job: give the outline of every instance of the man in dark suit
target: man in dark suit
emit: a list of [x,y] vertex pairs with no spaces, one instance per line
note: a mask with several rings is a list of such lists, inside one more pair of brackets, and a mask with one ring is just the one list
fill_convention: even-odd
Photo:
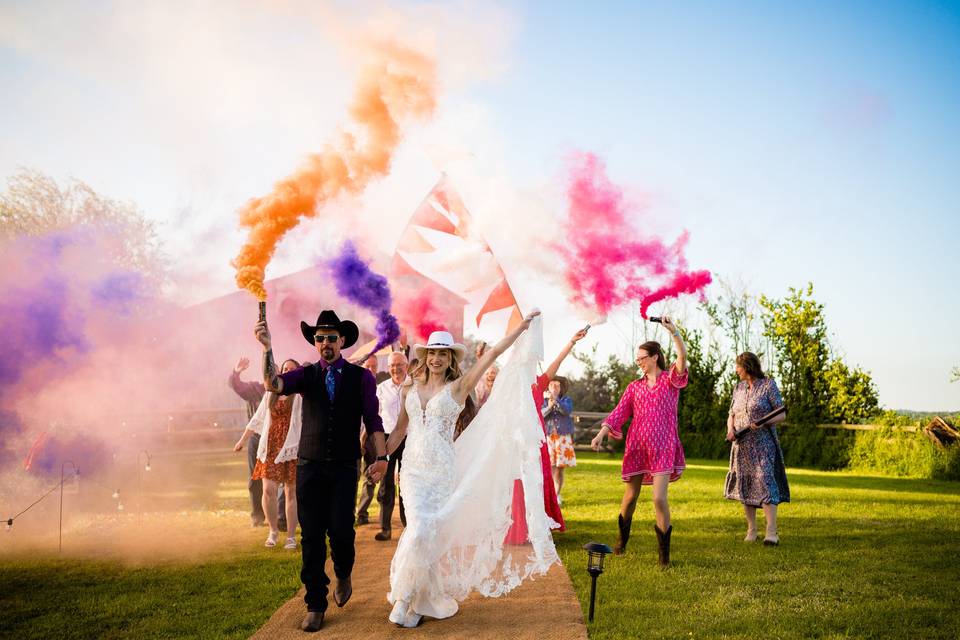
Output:
[[315,345],[321,358],[317,363],[280,375],[272,353],[270,336],[266,321],[256,324],[255,335],[264,348],[263,372],[265,387],[281,395],[302,394],[303,416],[297,468],[297,496],[303,561],[300,579],[306,587],[305,601],[309,612],[300,627],[305,631],[318,631],[322,626],[330,580],[324,570],[326,559],[326,540],[328,536],[337,583],[333,598],[338,607],[344,606],[352,594],[351,574],[355,559],[354,506],[356,502],[361,420],[376,451],[376,462],[368,468],[368,474],[377,481],[388,467],[382,423],[378,410],[375,378],[369,371],[348,362],[341,356],[341,351],[355,344],[360,333],[355,323],[341,320],[333,310],[323,310],[314,326],[301,321],[301,330],[306,340]]

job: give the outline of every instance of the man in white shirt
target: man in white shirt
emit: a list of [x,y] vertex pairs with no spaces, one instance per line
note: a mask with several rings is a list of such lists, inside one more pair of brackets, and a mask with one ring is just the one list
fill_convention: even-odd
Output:
[[[384,433],[388,436],[396,426],[401,407],[402,390],[407,380],[408,366],[407,357],[401,352],[392,352],[388,358],[387,364],[390,378],[380,383],[376,391],[379,402],[380,414],[383,423]],[[402,443],[390,457],[387,470],[380,482],[377,498],[380,508],[381,531],[375,535],[375,540],[386,541],[391,539],[391,523],[396,493],[396,474],[399,469],[404,445]],[[405,516],[402,497],[399,498],[401,523],[405,526]]]

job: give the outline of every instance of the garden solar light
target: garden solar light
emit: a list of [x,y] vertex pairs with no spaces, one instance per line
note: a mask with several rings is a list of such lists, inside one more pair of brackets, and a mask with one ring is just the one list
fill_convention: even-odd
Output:
[[588,552],[587,565],[587,571],[592,580],[591,588],[589,614],[589,621],[592,622],[594,618],[596,591],[596,585],[597,577],[603,573],[605,555],[612,553],[612,549],[608,545],[594,542],[589,542],[582,547]]

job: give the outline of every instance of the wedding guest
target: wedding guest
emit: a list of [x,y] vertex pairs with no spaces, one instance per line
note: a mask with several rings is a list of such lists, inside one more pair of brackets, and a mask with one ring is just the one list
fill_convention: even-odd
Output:
[[547,436],[546,442],[550,460],[552,478],[557,496],[558,502],[562,504],[561,493],[564,481],[564,472],[566,468],[576,466],[576,457],[573,440],[574,426],[572,417],[573,401],[567,394],[569,384],[566,378],[558,376],[550,380],[541,411],[546,424]]
[[372,354],[366,358],[363,363],[363,367],[373,373],[377,384],[379,384],[390,377],[388,372],[379,370],[379,360],[375,354]]
[[[766,522],[765,545],[779,545],[777,522],[777,505],[791,500],[785,469],[783,455],[775,425],[786,419],[786,413],[781,413],[762,426],[757,425],[757,420],[783,405],[783,400],[775,381],[764,374],[759,358],[751,352],[744,352],[736,358],[736,372],[740,380],[733,393],[727,424],[727,440],[732,442],[729,470],[725,481],[725,498],[742,502],[747,523],[746,542],[754,542],[757,538],[756,512],[759,505],[763,510]],[[746,429],[738,438],[736,432]]]
[[[406,356],[401,352],[394,352],[389,355],[387,362],[390,378],[376,386],[384,432],[387,437],[393,431],[399,417],[402,391],[407,382],[408,362]],[[377,498],[380,508],[380,520],[381,530],[374,536],[377,541],[389,541],[392,536],[392,516],[397,494],[396,476],[402,465],[403,441],[389,458],[387,469],[379,484]],[[401,518],[401,524],[405,524],[405,515],[402,494],[399,498]]]
[[[562,363],[578,342],[586,336],[587,330],[577,331],[547,368],[545,372],[537,377],[532,387],[533,404],[538,408],[537,414],[540,419],[541,426],[546,434],[546,426],[543,414],[538,410],[544,403],[544,396],[548,389],[551,380],[555,378]],[[558,526],[553,531],[565,532],[565,523],[554,484],[552,480],[547,442],[543,441],[540,448],[541,468],[543,476],[543,493],[544,511]],[[508,531],[506,539],[507,544],[519,545],[525,543],[528,539],[525,514],[526,506],[522,482],[515,482],[511,511],[513,523]]]
[[369,508],[374,499],[377,484],[367,472],[368,468],[376,462],[376,455],[372,441],[368,438],[365,423],[360,429],[360,445],[362,454],[358,473],[360,483],[359,498],[356,510],[356,526],[363,526],[370,523],[369,514]]
[[[296,477],[297,454],[301,424],[301,407],[300,396],[282,398],[273,393],[267,393],[263,398],[257,411],[248,423],[244,432],[234,447],[234,451],[241,451],[249,439],[256,435],[258,440],[257,461],[251,477],[263,483],[262,508],[270,529],[265,546],[271,548],[276,546],[281,528],[278,521],[278,492],[282,489],[285,502],[285,519],[287,537],[284,549],[297,549],[295,537],[297,518]],[[282,373],[293,371],[301,365],[292,359],[284,362],[281,369]]]
[[677,410],[680,390],[687,385],[688,377],[685,346],[678,330],[669,318],[663,317],[662,324],[672,335],[677,354],[677,360],[667,369],[661,345],[653,340],[640,345],[637,352],[636,363],[644,375],[628,385],[616,408],[604,421],[600,431],[590,445],[598,452],[607,434],[617,439],[623,438],[622,426],[632,419],[632,423],[628,432],[621,476],[626,485],[618,519],[619,538],[613,552],[618,555],[624,554],[629,539],[633,516],[642,485],[652,485],[656,524],[654,528],[658,539],[659,565],[663,568],[668,566],[672,528],[668,499],[668,484],[679,479],[685,467],[685,458],[677,430]]
[[[244,381],[240,378],[241,373],[249,367],[249,359],[241,356],[228,379],[228,386],[245,402],[248,422],[255,414],[264,396],[265,391],[262,382]],[[263,482],[253,478],[253,472],[256,465],[258,451],[260,443],[260,435],[252,434],[248,440],[247,454],[248,470],[248,492],[251,504],[251,523],[253,527],[262,526],[265,522],[265,515],[262,508],[263,500]],[[286,529],[285,504],[285,497],[281,491],[279,501],[280,521],[277,525],[282,529]]]
[[489,397],[499,371],[499,367],[495,362],[487,370],[475,388],[476,402],[477,409],[481,408],[485,403]]

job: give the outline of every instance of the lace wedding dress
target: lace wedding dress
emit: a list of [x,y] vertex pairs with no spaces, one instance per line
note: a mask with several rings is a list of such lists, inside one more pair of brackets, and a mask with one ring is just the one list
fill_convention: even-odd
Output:
[[542,500],[526,500],[526,517],[530,544],[505,547],[504,540],[510,526],[514,480],[521,479],[526,496],[541,496],[544,490],[539,448],[544,436],[531,395],[538,360],[542,357],[541,321],[538,316],[514,345],[509,363],[501,370],[488,401],[455,443],[453,437],[455,422],[463,407],[454,400],[449,384],[423,405],[416,383],[408,393],[405,406],[409,420],[400,479],[408,521],[391,564],[391,589],[387,599],[395,605],[390,620],[411,627],[423,616],[446,618],[456,614],[459,602],[475,590],[487,597],[498,597],[518,586],[526,578],[544,574],[559,560],[549,530],[560,526],[545,514]]

